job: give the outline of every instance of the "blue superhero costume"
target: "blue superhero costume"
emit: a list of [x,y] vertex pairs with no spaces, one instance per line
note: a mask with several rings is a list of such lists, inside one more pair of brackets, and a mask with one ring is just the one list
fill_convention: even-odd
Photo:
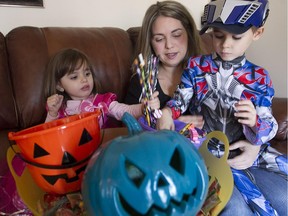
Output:
[[[258,157],[253,166],[262,168],[279,173],[287,179],[287,156],[279,153],[270,147],[268,142],[274,137],[278,129],[278,125],[271,111],[271,107],[274,91],[270,77],[266,70],[250,62],[243,56],[229,62],[223,61],[214,52],[213,54],[194,57],[190,58],[187,67],[183,73],[180,84],[175,93],[173,98],[166,105],[171,108],[173,117],[175,119],[188,110],[192,114],[201,114],[205,121],[203,129],[208,132],[215,130],[220,130],[226,134],[230,144],[242,139],[246,139],[253,144],[258,145],[262,145]],[[256,215],[279,215],[270,205],[254,182],[246,175],[246,171],[232,169],[235,184],[241,193],[247,203]],[[257,115],[256,127],[252,128],[238,123],[237,119],[234,115],[235,109],[235,104],[241,100],[250,100],[254,104]],[[212,140],[208,145],[211,151],[215,156],[220,157],[224,153],[223,144],[216,140]]]
[[[271,112],[271,105],[274,94],[274,90],[268,72],[264,69],[251,63],[243,56],[234,60],[233,62],[225,62],[218,58],[215,54],[190,58],[188,66],[183,73],[180,85],[175,93],[174,98],[167,103],[167,106],[171,108],[176,118],[189,109],[191,114],[202,114],[205,121],[204,128],[207,131],[219,130],[224,132],[227,136],[230,144],[241,139],[245,138],[254,144],[259,145],[266,143],[274,137],[278,129],[278,125]],[[234,115],[235,110],[234,105],[240,100],[251,100],[256,109],[257,115],[257,120],[256,127],[252,129],[239,123]]]

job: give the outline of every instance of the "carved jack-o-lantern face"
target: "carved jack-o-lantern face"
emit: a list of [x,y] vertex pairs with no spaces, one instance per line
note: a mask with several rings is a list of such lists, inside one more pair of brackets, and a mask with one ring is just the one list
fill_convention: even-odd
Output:
[[80,190],[84,172],[88,162],[89,156],[86,160],[82,162],[69,168],[61,167],[62,166],[56,167],[41,167],[27,163],[27,167],[36,184],[46,192],[58,194],[65,194],[70,192],[74,192]]
[[98,120],[99,112],[94,113],[85,113],[78,115],[43,124],[15,133],[8,134],[11,140],[15,140],[21,151],[21,155],[27,163],[27,167],[36,183],[46,192],[62,194],[79,190],[81,186],[82,177],[88,161],[93,153],[97,148],[100,142],[100,130]]
[[208,176],[204,161],[190,141],[176,132],[172,131],[160,131],[156,132],[144,132],[136,135],[125,137],[121,137],[114,140],[103,149],[95,154],[90,161],[85,172],[82,184],[82,191],[85,205],[89,215],[196,215],[203,203],[207,192]]

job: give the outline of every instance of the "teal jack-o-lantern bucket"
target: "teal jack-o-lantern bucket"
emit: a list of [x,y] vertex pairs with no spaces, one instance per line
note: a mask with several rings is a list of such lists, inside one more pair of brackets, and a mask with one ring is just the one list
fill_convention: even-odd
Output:
[[89,215],[177,215],[196,215],[203,203],[207,194],[208,186],[208,173],[203,159],[195,148],[188,139],[176,132],[167,130],[150,132],[148,131],[143,132],[141,127],[137,121],[129,114],[125,113],[122,121],[128,126],[129,135],[116,138],[95,153],[89,162],[84,174],[82,185],[82,193],[85,207]]

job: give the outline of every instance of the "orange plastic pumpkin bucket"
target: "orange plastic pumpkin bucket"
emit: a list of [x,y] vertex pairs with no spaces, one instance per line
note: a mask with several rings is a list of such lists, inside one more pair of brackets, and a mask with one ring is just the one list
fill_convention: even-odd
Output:
[[49,193],[58,194],[66,194],[72,192],[79,191],[81,188],[81,184],[83,177],[84,172],[91,155],[82,161],[71,165],[72,166],[45,166],[38,164],[30,164],[26,162],[26,166],[35,182],[42,190]]
[[101,113],[99,109],[95,112],[89,112],[64,118],[32,127],[18,132],[10,132],[8,135],[9,139],[15,141],[20,150],[21,156],[28,161],[46,165],[63,165],[73,163],[84,160],[89,155],[96,150],[100,143],[100,134],[99,117]]
[[100,137],[101,139],[99,123],[100,110],[95,111],[97,112],[85,113],[68,117],[39,125],[17,132],[10,132],[8,135],[10,140],[14,140],[16,142],[17,146],[20,151],[18,153],[25,162],[28,169],[37,185],[46,192],[59,194],[63,194],[80,190],[83,173],[90,158],[100,144]]

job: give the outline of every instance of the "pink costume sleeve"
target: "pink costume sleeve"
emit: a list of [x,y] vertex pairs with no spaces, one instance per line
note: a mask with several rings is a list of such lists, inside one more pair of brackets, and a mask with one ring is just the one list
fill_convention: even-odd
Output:
[[122,117],[125,112],[127,112],[133,116],[137,119],[143,114],[142,111],[142,104],[127,105],[127,104],[116,102],[118,101],[115,101],[111,103],[109,107],[109,115],[117,119],[117,120],[121,120]]
[[119,102],[118,103],[116,94],[110,93],[107,93],[103,94],[98,94],[96,98],[95,99],[93,104],[98,106],[103,107],[104,112],[105,114],[115,118],[115,119],[120,120],[125,112],[127,112],[129,113],[136,118],[139,118],[142,114],[142,104],[126,105],[128,104],[120,103]]
[[109,114],[108,113],[108,108],[113,101],[117,100],[117,98],[116,94],[110,93],[106,93],[104,94],[97,94],[94,99],[93,104],[93,105],[97,107],[101,107],[103,110],[105,115]]
[[64,114],[61,115],[60,109],[58,115],[55,119],[47,113],[46,121],[45,122],[51,121],[59,118],[84,112],[92,112],[97,108],[101,108],[104,114],[104,119],[100,123],[100,127],[102,127],[102,123],[105,124],[108,115],[115,118],[115,119],[120,120],[125,112],[129,113],[136,118],[139,118],[142,114],[142,104],[126,105],[127,104],[116,102],[117,98],[116,94],[111,93],[107,93],[103,94],[97,94],[94,96],[92,96],[87,99],[82,101],[72,100],[67,101],[67,106],[64,112],[62,111]]

